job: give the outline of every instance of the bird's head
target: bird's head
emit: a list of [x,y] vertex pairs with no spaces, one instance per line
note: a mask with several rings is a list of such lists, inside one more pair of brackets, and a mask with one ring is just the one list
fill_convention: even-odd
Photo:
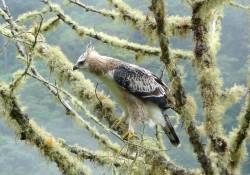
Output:
[[73,66],[73,70],[82,69],[89,69],[89,62],[93,54],[97,52],[93,49],[95,48],[89,45],[91,44],[88,44],[84,53],[80,55],[75,65]]

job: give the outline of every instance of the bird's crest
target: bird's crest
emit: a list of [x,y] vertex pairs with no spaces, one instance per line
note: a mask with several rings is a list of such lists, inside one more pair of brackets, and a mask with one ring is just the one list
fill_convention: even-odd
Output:
[[87,44],[86,48],[85,53],[86,51],[86,55],[88,55],[93,51],[95,51],[95,49],[91,41]]

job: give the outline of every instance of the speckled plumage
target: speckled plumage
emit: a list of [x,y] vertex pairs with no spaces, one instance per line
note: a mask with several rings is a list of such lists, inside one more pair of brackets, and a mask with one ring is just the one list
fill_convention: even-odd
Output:
[[138,122],[142,121],[147,122],[151,125],[154,124],[158,124],[162,126],[164,131],[168,136],[172,144],[177,145],[179,144],[179,140],[165,112],[163,115],[164,111],[173,105],[173,101],[169,100],[171,95],[168,87],[156,76],[150,72],[150,71],[135,65],[124,62],[113,58],[100,55],[92,49],[88,49],[84,54],[80,56],[75,67],[78,68],[84,68],[95,75],[108,87],[109,87],[114,96],[124,110],[129,126],[129,131],[134,131],[135,126]]
[[143,68],[133,65],[126,63],[122,62],[116,66],[112,71],[113,71],[113,77],[112,77],[120,86],[128,91],[134,95],[144,100],[149,101],[156,104],[162,109],[166,109],[169,107],[166,100],[165,95],[166,97],[166,89],[168,90],[167,86],[164,84],[162,82],[159,78],[154,75],[149,71]]

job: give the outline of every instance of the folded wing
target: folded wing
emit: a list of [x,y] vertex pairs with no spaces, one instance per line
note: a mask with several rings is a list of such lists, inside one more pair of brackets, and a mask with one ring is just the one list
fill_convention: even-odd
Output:
[[134,95],[142,99],[156,103],[159,107],[163,109],[168,108],[168,106],[165,98],[166,92],[167,89],[168,91],[168,87],[158,78],[149,71],[145,69],[133,65],[127,64],[121,64],[112,70],[112,74],[113,78],[116,82],[118,84],[123,88],[125,89]]

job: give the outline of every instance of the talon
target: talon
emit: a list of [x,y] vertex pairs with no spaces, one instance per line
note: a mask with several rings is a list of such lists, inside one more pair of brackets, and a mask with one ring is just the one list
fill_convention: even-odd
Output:
[[129,141],[130,140],[135,139],[133,138],[138,138],[138,136],[133,132],[129,131],[125,133],[124,133],[122,138],[125,140]]
[[121,119],[118,119],[113,123],[111,127],[112,129],[116,128],[123,122],[123,118],[119,118]]

